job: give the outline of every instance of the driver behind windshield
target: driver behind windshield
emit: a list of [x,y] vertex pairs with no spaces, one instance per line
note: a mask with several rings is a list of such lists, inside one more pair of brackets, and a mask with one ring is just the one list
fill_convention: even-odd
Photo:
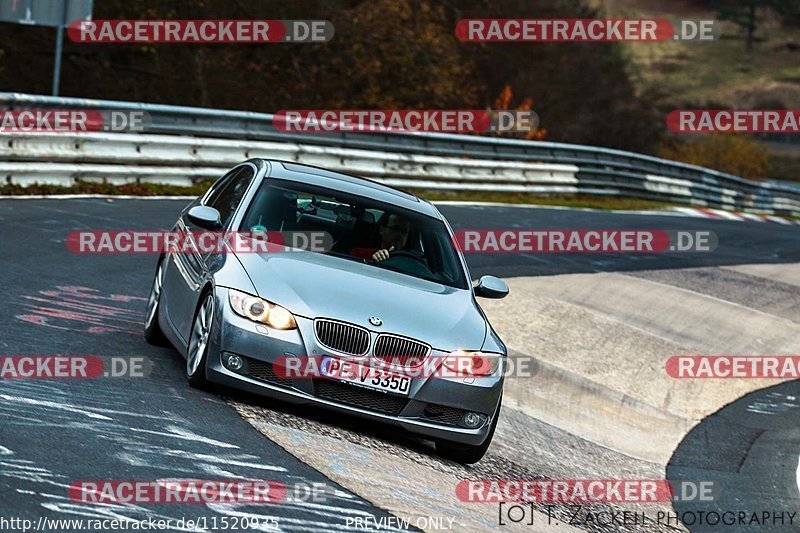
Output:
[[403,248],[406,244],[410,230],[410,223],[401,216],[394,214],[384,214],[380,219],[378,223],[378,230],[380,242],[379,247],[358,247],[354,248],[350,251],[350,255],[356,257],[366,260],[381,261],[388,259],[391,251]]

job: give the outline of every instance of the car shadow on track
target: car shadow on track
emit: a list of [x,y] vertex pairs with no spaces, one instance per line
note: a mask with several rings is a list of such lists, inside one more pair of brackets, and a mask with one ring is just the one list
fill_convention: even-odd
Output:
[[[800,531],[800,488],[798,484],[798,455],[800,448],[800,381],[791,381],[753,392],[742,397],[701,421],[684,439],[674,453],[667,466],[667,478],[676,485],[683,481],[711,481],[715,484],[712,491],[713,501],[675,501],[675,509],[680,514],[687,513],[687,519],[697,521],[695,526],[687,525],[692,532]],[[735,519],[736,524],[700,524],[700,513],[717,512],[722,520],[726,512],[728,521]],[[745,523],[739,523],[739,512],[745,512]],[[796,513],[792,518],[786,513]]]

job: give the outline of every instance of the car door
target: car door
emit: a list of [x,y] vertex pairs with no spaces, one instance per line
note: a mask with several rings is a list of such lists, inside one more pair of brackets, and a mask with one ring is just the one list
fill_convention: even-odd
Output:
[[[172,325],[184,342],[188,341],[195,308],[201,291],[208,277],[207,262],[209,254],[196,250],[183,253],[167,254],[167,267],[164,282],[168,297],[165,303]],[[227,231],[234,216],[255,174],[253,166],[248,164],[237,167],[217,181],[201,201],[194,205],[204,205],[218,209],[223,230]],[[188,208],[177,222],[175,230],[179,232],[196,232],[205,230],[192,224],[187,217]]]

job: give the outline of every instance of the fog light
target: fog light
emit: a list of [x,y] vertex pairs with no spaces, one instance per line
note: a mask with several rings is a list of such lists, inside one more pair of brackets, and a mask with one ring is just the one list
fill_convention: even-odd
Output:
[[483,422],[483,416],[477,413],[469,412],[464,415],[463,419],[463,423],[466,427],[471,428],[476,428],[480,426]]
[[240,356],[236,355],[227,355],[223,357],[223,362],[224,366],[230,370],[234,371],[238,371],[242,369],[244,362]]

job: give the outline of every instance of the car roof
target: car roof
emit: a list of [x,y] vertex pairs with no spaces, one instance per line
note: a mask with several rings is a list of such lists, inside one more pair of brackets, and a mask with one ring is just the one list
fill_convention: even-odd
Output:
[[431,203],[408,193],[366,178],[341,173],[314,166],[293,162],[277,160],[262,160],[270,165],[270,170],[266,178],[273,179],[280,179],[304,183],[365,197],[440,219],[442,217]]

